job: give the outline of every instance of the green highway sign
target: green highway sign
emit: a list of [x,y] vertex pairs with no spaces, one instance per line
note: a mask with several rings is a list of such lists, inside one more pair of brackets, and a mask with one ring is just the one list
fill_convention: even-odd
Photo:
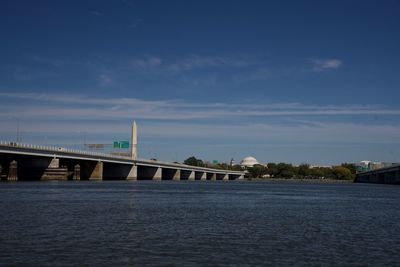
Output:
[[114,141],[113,144],[113,148],[120,149],[124,149],[129,148],[129,141]]

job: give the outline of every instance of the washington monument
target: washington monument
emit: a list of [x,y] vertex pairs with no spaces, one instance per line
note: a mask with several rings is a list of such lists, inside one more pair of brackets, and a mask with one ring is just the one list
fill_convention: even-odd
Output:
[[137,128],[136,123],[137,122],[133,121],[131,131],[131,158],[134,160],[138,159],[137,158]]

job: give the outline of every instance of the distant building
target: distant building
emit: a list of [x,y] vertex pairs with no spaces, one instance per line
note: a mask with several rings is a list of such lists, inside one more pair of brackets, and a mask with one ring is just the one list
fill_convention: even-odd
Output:
[[245,157],[240,163],[241,166],[246,168],[247,167],[253,167],[255,165],[261,164],[253,157],[249,156],[247,157]]
[[363,172],[367,171],[376,170],[382,168],[388,167],[399,164],[399,163],[380,162],[364,161],[360,161],[359,163],[355,163],[356,168],[357,172]]

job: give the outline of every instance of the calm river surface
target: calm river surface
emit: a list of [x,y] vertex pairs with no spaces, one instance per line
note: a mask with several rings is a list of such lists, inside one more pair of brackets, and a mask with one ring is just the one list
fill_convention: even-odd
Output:
[[248,266],[283,265],[292,266],[327,265],[400,266],[400,186],[356,184],[320,184],[281,182],[202,182],[145,181],[131,182],[122,181],[88,182],[72,182],[40,182],[0,183],[0,266],[206,266]]

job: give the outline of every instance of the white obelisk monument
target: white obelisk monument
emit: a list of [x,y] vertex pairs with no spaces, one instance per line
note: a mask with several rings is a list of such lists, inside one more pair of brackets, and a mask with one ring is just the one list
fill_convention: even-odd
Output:
[[132,124],[131,133],[131,158],[134,160],[138,159],[137,158],[137,128],[135,120]]

